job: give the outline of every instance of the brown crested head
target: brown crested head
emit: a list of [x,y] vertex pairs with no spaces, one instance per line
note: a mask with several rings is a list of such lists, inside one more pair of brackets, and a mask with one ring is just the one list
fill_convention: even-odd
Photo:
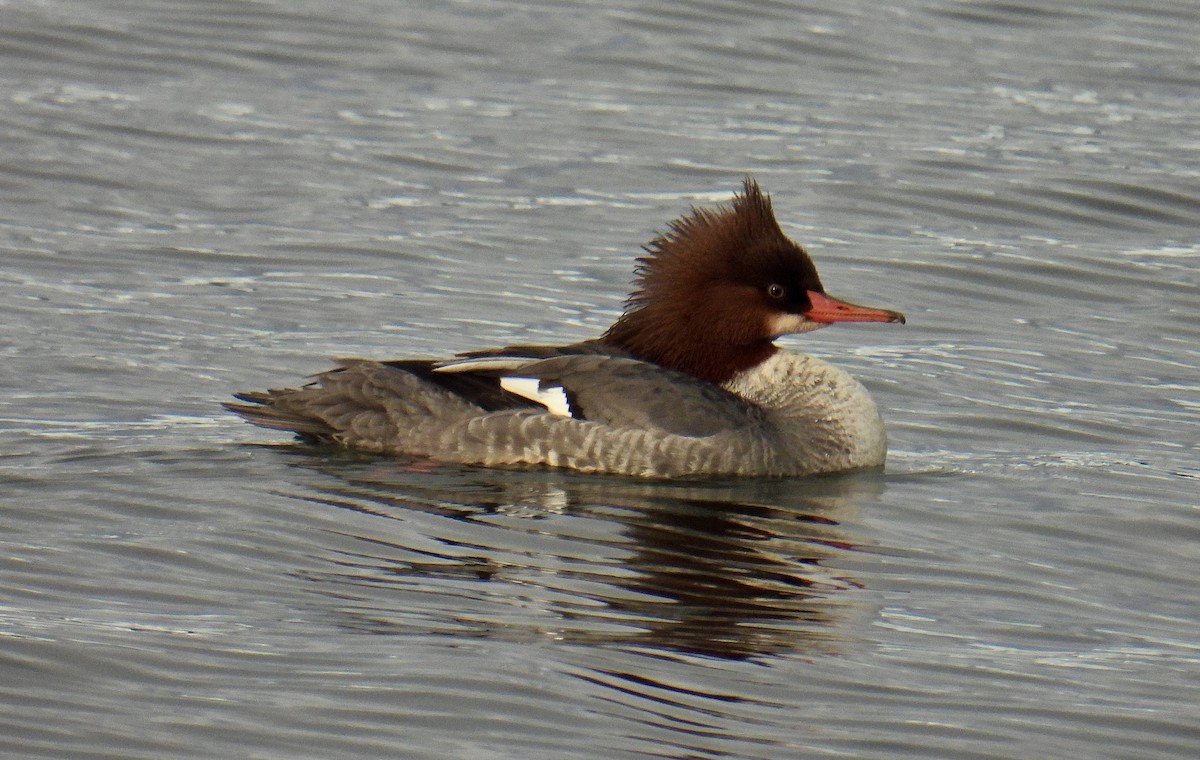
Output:
[[783,334],[811,331],[834,321],[904,321],[898,313],[853,306],[826,296],[813,262],[803,248],[786,237],[775,218],[770,199],[749,176],[730,204],[706,209],[693,209],[645,247],[647,255],[637,259],[635,287],[622,316],[606,331],[603,340],[639,358],[719,384],[769,358],[777,350],[772,341]]

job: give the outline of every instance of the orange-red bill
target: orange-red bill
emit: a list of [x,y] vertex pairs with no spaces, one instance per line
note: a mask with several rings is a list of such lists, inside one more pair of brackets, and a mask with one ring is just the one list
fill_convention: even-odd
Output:
[[855,305],[815,291],[806,291],[812,307],[802,314],[810,320],[823,323],[844,322],[880,322],[905,323],[905,317],[899,312]]

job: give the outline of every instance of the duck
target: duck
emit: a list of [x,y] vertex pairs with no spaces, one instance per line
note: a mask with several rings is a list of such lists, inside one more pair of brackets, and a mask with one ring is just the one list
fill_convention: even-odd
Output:
[[333,445],[379,454],[486,467],[545,467],[646,478],[797,477],[883,467],[887,451],[884,422],[868,391],[847,372],[823,360],[775,345],[781,336],[810,332],[837,323],[905,323],[898,311],[856,305],[826,294],[810,254],[782,232],[769,197],[750,176],[729,203],[687,211],[647,245],[636,262],[633,289],[620,316],[600,337],[560,346],[520,345],[460,353],[448,358],[381,360],[346,358],[300,387],[234,394],[224,408],[263,428],[292,432],[301,442]]

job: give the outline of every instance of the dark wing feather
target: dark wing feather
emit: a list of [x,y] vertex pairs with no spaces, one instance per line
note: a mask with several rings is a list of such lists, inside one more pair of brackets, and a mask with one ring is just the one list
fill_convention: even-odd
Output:
[[380,364],[407,372],[416,376],[423,381],[442,388],[487,411],[514,410],[536,408],[544,408],[539,403],[504,390],[500,386],[500,377],[478,373],[449,373],[433,371],[438,363],[432,360],[395,360],[380,362]]

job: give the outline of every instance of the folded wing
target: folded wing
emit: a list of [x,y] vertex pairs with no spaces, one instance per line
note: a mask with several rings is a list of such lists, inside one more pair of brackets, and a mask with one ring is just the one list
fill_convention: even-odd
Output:
[[[572,354],[540,359],[518,356],[490,355],[447,362],[437,367],[436,374],[447,376],[533,379],[537,381],[537,394],[547,407],[560,388],[571,417],[615,426],[659,430],[665,433],[694,437],[706,436],[752,424],[761,417],[758,408],[715,385],[647,363],[625,357],[599,354]],[[527,393],[525,400],[538,402]]]

